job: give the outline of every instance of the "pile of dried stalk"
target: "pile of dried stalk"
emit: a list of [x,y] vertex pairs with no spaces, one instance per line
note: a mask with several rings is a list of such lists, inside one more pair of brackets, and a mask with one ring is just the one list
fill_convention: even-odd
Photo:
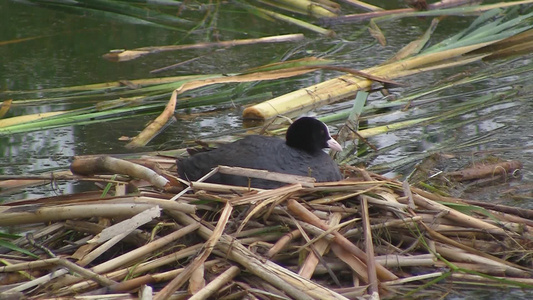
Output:
[[[3,266],[0,291],[3,298],[54,299],[88,298],[107,299],[206,299],[352,299],[368,294],[378,297],[419,296],[452,293],[459,288],[515,287],[532,288],[532,242],[533,211],[439,196],[356,168],[344,167],[346,181],[318,184],[284,175],[282,181],[298,181],[278,189],[261,191],[199,182],[179,193],[180,180],[170,170],[175,160],[166,158],[144,158],[136,163],[102,157],[73,161],[72,169],[79,173],[112,173],[134,174],[137,179],[121,175],[63,175],[55,180],[82,180],[99,181],[113,187],[113,197],[93,192],[9,203],[1,207],[0,226],[9,226],[32,233],[11,242],[29,252],[0,248]],[[233,172],[232,168],[220,168],[214,171]],[[88,168],[88,160],[96,164]],[[137,189],[133,196],[131,186]]]

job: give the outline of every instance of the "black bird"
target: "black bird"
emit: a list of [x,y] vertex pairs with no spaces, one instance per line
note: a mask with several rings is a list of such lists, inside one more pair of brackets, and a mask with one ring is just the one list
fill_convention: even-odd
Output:
[[[213,150],[198,153],[188,158],[177,160],[178,173],[181,178],[193,181],[197,180],[219,165],[259,169],[288,174],[314,177],[318,182],[331,181],[338,181],[343,178],[337,165],[322,149],[329,148],[339,151],[343,148],[330,136],[328,128],[323,122],[311,117],[303,117],[298,119],[287,129],[285,141],[276,137],[253,135],[247,136],[240,140],[219,147]],[[216,173],[205,182],[228,184],[229,185],[246,186],[250,185],[259,188],[275,188],[284,185],[284,183],[262,179],[252,178],[250,182],[247,177]]]

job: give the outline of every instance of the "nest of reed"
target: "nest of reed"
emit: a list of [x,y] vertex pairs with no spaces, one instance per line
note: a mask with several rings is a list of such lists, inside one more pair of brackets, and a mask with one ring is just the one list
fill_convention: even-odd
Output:
[[[533,210],[440,196],[354,167],[344,167],[345,181],[331,183],[314,183],[301,178],[284,177],[280,180],[292,183],[274,190],[261,190],[197,182],[186,188],[188,183],[176,178],[173,158],[145,157],[131,162],[105,157],[76,158],[71,167],[77,175],[67,172],[54,175],[53,180],[85,180],[98,182],[104,190],[3,204],[0,226],[26,234],[17,239],[3,237],[0,295],[5,299],[28,299],[102,297],[109,299],[214,299],[354,299],[368,295],[384,298],[440,296],[463,289],[512,288],[532,288],[532,242]],[[222,167],[217,172],[232,172],[232,168]],[[104,175],[108,173],[129,175]]]

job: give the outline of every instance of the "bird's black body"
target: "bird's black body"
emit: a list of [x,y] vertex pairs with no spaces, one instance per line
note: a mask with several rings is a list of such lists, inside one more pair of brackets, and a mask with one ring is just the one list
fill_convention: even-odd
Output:
[[[295,121],[287,131],[287,142],[279,138],[266,136],[252,135],[232,143],[223,145],[216,149],[196,154],[186,159],[178,159],[177,164],[180,177],[192,181],[197,180],[219,165],[259,169],[288,174],[314,177],[318,182],[342,180],[342,176],[336,163],[321,149],[330,146],[341,148],[330,136],[325,124],[313,118],[304,117]],[[207,182],[244,186],[251,186],[261,188],[274,188],[284,185],[279,182],[253,178],[249,181],[247,177],[223,174],[217,173],[208,179]]]

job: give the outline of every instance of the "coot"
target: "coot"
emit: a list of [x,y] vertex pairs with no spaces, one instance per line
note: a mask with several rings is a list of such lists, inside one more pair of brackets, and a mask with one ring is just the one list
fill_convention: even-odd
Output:
[[[328,128],[323,122],[311,117],[300,117],[288,128],[285,141],[276,137],[272,137],[256,135],[251,135],[232,143],[223,145],[213,150],[198,153],[188,158],[177,160],[178,173],[181,178],[193,181],[197,180],[219,165],[259,169],[282,173],[305,176],[313,176],[318,182],[342,180],[342,176],[337,165],[322,149],[329,148],[339,151],[343,148],[330,136]],[[223,174],[217,173],[209,178],[206,182],[243,186],[249,185],[259,188],[274,188],[284,185],[284,183],[254,178],[250,182],[247,177]]]

